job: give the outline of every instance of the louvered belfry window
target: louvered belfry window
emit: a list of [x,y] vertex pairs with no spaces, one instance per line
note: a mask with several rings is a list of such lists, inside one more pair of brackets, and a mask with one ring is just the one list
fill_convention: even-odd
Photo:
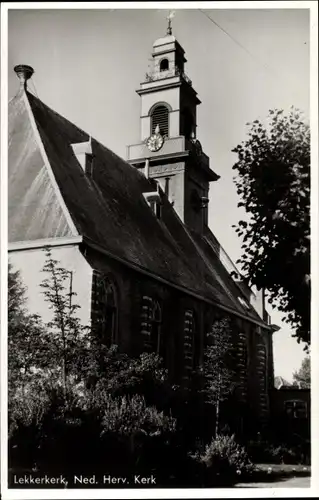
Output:
[[153,135],[158,124],[159,126],[160,132],[163,136],[167,136],[168,138],[168,130],[169,112],[167,107],[163,105],[158,105],[153,111],[151,117],[151,132]]

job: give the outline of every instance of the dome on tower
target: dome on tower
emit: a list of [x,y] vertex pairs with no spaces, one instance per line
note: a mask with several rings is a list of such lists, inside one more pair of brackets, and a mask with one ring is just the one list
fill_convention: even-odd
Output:
[[167,36],[158,39],[153,43],[153,47],[161,46],[162,45],[176,42],[177,41],[175,36],[171,35],[165,35]]

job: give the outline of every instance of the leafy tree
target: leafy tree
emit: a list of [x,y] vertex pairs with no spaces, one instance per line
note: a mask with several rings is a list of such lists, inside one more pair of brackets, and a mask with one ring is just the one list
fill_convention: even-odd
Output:
[[[165,404],[165,400],[169,397],[170,387],[167,375],[167,370],[162,367],[162,359],[157,355],[153,353],[142,353],[139,357],[131,358],[125,353],[120,352],[116,344],[108,348],[96,345],[93,340],[88,358],[86,377],[91,395],[95,401],[104,399],[106,394],[115,397],[119,397],[125,395],[143,395],[149,404]],[[101,353],[104,355],[101,363]]]
[[293,381],[294,385],[297,385],[302,388],[310,388],[311,384],[311,371],[310,356],[308,356],[303,359],[301,366],[299,370],[293,374]]
[[235,372],[232,368],[232,360],[231,356],[232,346],[232,333],[229,319],[221,319],[214,322],[210,332],[207,336],[207,345],[204,352],[204,360],[201,369],[202,376],[204,377],[204,392],[207,403],[215,406],[215,436],[219,435],[220,417],[220,406],[222,402],[228,398],[235,388]]
[[51,340],[55,346],[53,357],[58,371],[62,376],[62,385],[66,394],[68,381],[81,378],[81,368],[87,355],[90,344],[88,336],[88,328],[82,325],[76,313],[80,306],[74,303],[73,299],[76,295],[72,287],[72,273],[64,268],[59,266],[59,262],[53,258],[50,249],[45,250],[47,258],[42,270],[47,276],[40,285],[43,289],[43,293],[48,304],[53,313],[53,317],[51,321],[47,323],[46,327],[49,332]]
[[238,206],[244,207],[249,216],[249,222],[240,220],[235,230],[239,236],[243,236],[243,255],[238,261],[246,278],[259,289],[263,288],[268,290],[268,298],[283,314],[283,319],[293,327],[298,341],[306,342],[306,348],[310,341],[310,128],[301,118],[300,112],[292,108],[287,116],[277,109],[269,111],[269,122],[266,127],[257,119],[250,125],[249,138],[232,150],[239,156],[233,168],[237,173],[235,180],[237,192],[242,199]]
[[14,271],[12,264],[9,261],[8,268],[8,321],[15,321],[15,315],[24,311],[24,307],[26,300],[25,294],[26,290],[23,285],[19,270]]
[[22,283],[19,270],[14,270],[12,265],[9,262],[8,273],[8,380],[9,402],[21,392],[24,393],[27,385],[34,377],[34,371],[35,367],[48,369],[53,367],[51,355],[52,351],[52,344],[45,332],[43,324],[39,316],[28,312],[25,306],[26,301],[25,288]]
[[8,411],[8,432],[10,437],[22,426],[30,426],[33,422],[40,423],[49,401],[48,396],[48,389],[54,382],[53,375],[56,369],[53,357],[54,347],[52,340],[39,316],[35,314],[30,314],[26,307],[26,289],[23,285],[19,269],[15,270],[9,262],[8,271]]

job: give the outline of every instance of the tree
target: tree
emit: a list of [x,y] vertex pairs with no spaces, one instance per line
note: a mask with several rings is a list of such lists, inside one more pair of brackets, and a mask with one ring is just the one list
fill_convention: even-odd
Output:
[[26,290],[22,282],[19,270],[14,271],[12,264],[9,261],[8,268],[8,319],[9,323],[14,321],[15,318],[18,313],[24,311],[24,307],[26,300],[25,292]]
[[50,335],[55,347],[53,355],[57,369],[62,375],[62,385],[66,395],[68,380],[73,379],[82,378],[81,369],[89,350],[90,344],[88,334],[88,328],[82,325],[76,313],[80,306],[74,303],[73,299],[76,295],[72,287],[72,272],[60,266],[58,261],[53,258],[50,249],[46,247],[45,252],[47,258],[42,270],[47,276],[40,285],[42,287],[45,298],[53,312],[53,317],[51,321],[47,323],[46,328]]
[[242,255],[238,262],[242,267],[242,272],[252,285],[268,290],[269,303],[276,305],[283,314],[283,320],[289,323],[294,329],[298,342],[303,341],[308,346],[310,342],[310,128],[301,118],[300,112],[292,108],[287,116],[277,109],[269,111],[269,122],[266,127],[257,119],[250,125],[249,138],[232,150],[238,155],[238,160],[232,168],[238,172],[235,180],[237,191],[242,200],[237,206],[244,207],[249,216],[249,222],[240,220],[235,230],[239,236],[243,236]]
[[33,370],[35,367],[42,368],[52,366],[51,360],[52,344],[45,333],[43,324],[39,316],[35,314],[30,314],[25,307],[26,300],[25,289],[22,282],[19,270],[14,270],[12,265],[9,262],[8,273],[8,379],[9,401],[19,393],[20,389],[24,393],[26,386],[34,376]]
[[39,316],[35,314],[30,314],[26,307],[26,289],[23,284],[19,270],[14,270],[10,262],[8,268],[8,411],[8,431],[10,439],[17,428],[30,425],[34,422],[40,422],[48,403],[47,389],[52,383],[52,373],[56,370],[53,357],[54,347],[52,340]]
[[207,345],[204,351],[204,360],[201,368],[201,372],[204,378],[204,392],[207,403],[215,406],[215,436],[219,435],[220,417],[220,404],[231,394],[235,387],[235,372],[232,367],[232,360],[231,356],[232,346],[232,334],[229,319],[221,319],[214,322],[210,332],[207,336]]
[[294,372],[293,377],[293,385],[297,385],[301,388],[310,388],[311,384],[311,371],[310,356],[308,356],[303,359],[300,369],[298,370],[300,371]]

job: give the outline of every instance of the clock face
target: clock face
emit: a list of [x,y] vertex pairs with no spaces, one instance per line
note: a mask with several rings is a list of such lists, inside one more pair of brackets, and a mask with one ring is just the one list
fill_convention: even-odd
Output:
[[160,134],[154,134],[150,136],[147,141],[147,146],[149,149],[149,150],[154,152],[159,150],[163,146],[164,140],[163,136]]

